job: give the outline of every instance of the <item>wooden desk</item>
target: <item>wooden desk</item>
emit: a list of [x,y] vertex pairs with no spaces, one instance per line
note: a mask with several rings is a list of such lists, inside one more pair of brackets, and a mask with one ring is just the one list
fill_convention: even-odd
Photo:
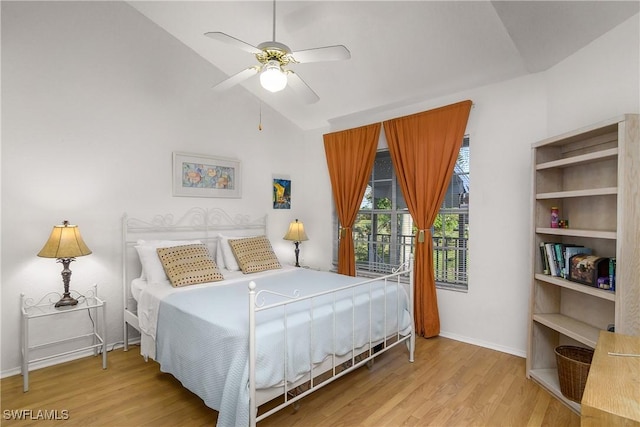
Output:
[[640,427],[640,357],[620,356],[609,355],[608,352],[640,355],[640,337],[631,336],[602,331],[599,336],[586,384],[581,404],[581,427],[624,426]]

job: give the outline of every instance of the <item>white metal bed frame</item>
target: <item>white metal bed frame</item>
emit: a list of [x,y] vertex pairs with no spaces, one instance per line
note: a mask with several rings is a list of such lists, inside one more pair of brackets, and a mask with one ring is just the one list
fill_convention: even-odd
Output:
[[[404,342],[409,352],[409,361],[414,362],[415,336],[413,317],[413,259],[390,274],[380,278],[364,280],[355,284],[303,297],[299,296],[297,292],[293,295],[284,295],[266,290],[255,291],[256,285],[253,280],[249,285],[249,380],[250,402],[249,412],[250,426],[254,427],[256,423],[365,364],[371,363],[374,358]],[[387,287],[391,284],[405,289],[409,298],[409,310],[411,322],[411,332],[403,336],[400,330],[400,321],[394,334],[374,341],[370,326],[368,343],[358,349],[353,342],[350,354],[340,357],[334,353],[320,365],[311,367],[309,374],[302,379],[291,381],[285,377],[282,386],[264,390],[256,390],[256,313],[277,308],[284,309],[285,337],[286,333],[286,310],[288,305],[301,301],[309,300],[312,308],[316,298],[350,290],[352,294],[351,315],[355,320],[355,295],[357,290],[361,289],[369,293],[369,325],[372,319],[371,295],[373,284],[384,282],[385,296]],[[193,208],[177,220],[171,215],[157,215],[149,222],[123,216],[123,257],[124,349],[128,350],[130,326],[141,333],[136,310],[136,302],[131,293],[131,283],[137,270],[134,266],[138,255],[132,256],[133,247],[140,238],[169,240],[196,239],[209,244],[216,242],[218,233],[228,233],[237,236],[261,233],[266,235],[266,215],[251,222],[248,215],[238,215],[233,218],[219,208]],[[258,416],[258,406],[279,396],[281,403]],[[283,301],[265,306],[263,299],[264,294],[278,295]],[[387,302],[385,297],[384,331],[387,329]],[[336,328],[334,311],[333,317],[334,337]],[[311,353],[313,346],[313,338],[308,349]],[[315,381],[321,375],[326,376],[321,381]],[[310,325],[313,332],[313,318]],[[285,349],[285,367],[287,362]],[[335,296],[333,302],[335,308]]]

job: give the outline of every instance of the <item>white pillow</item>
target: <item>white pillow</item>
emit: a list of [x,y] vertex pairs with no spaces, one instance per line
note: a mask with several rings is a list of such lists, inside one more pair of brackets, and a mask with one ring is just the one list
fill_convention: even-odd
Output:
[[216,265],[220,268],[225,268],[224,263],[224,259],[222,256],[222,243],[220,240],[216,240],[215,253],[216,251]]
[[234,271],[240,271],[240,267],[230,246],[228,240],[231,239],[236,239],[245,238],[241,236],[235,237],[225,236],[221,234],[218,235],[219,239],[218,248],[220,248],[222,256],[222,260],[224,261],[224,265],[227,270]]
[[226,269],[223,256],[222,253],[222,242],[220,239],[217,243],[216,248],[216,252],[215,259],[216,263],[219,268]]
[[139,239],[135,247],[138,253],[142,268],[141,278],[145,279],[149,283],[161,283],[168,282],[169,280],[156,250],[161,247],[170,247],[194,244],[201,244],[200,240],[177,241],[165,240],[155,240],[147,241]]

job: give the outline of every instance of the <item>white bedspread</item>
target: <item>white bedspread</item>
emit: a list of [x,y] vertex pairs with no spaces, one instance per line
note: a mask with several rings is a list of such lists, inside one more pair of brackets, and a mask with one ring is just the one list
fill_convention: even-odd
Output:
[[[192,286],[173,288],[169,282],[149,284],[145,281],[140,279],[133,279],[136,284],[132,283],[132,292],[135,285],[136,289],[137,312],[141,331],[141,353],[145,358],[149,357],[156,359],[156,333],[160,301],[169,295],[176,293],[193,291],[201,288],[232,285],[239,283],[237,282],[247,283],[247,276],[240,271],[236,271],[222,270],[225,279],[223,281],[207,283]],[[286,266],[281,270],[272,270],[252,275],[252,280],[258,280],[262,277],[278,273],[296,268],[291,266]]]
[[[160,363],[162,371],[171,373],[187,388],[201,397],[208,406],[219,411],[218,426],[243,426],[249,423],[248,358],[248,284],[252,279],[257,285],[257,290],[266,289],[291,296],[296,289],[304,296],[360,282],[358,278],[298,268],[289,268],[258,275],[246,275],[232,280],[178,289],[161,287],[141,292],[138,309],[142,330],[156,339],[156,360]],[[369,287],[363,291],[342,291],[340,297],[335,300],[330,296],[298,302],[287,307],[287,333],[285,338],[283,308],[258,313],[256,378],[257,388],[266,388],[282,384],[285,377],[283,354],[287,353],[286,380],[291,382],[305,375],[313,364],[319,363],[332,354],[343,355],[369,342],[370,330],[373,342],[399,330],[404,334],[410,333],[411,325],[408,308],[408,299],[404,290],[391,283],[386,288],[387,295],[385,303],[383,286],[379,283],[373,286],[372,305],[369,304]],[[280,297],[266,294],[264,303],[268,304],[280,301]],[[369,321],[371,315],[386,319],[386,329],[383,323]],[[332,339],[334,327],[337,332],[337,339]],[[355,300],[355,317],[351,312]]]

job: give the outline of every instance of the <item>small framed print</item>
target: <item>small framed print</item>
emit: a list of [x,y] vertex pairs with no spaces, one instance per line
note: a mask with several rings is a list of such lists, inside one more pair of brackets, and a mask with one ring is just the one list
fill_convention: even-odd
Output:
[[173,157],[173,196],[198,197],[241,198],[241,165],[239,160],[214,156],[174,152]]
[[272,191],[273,189],[273,209],[291,209],[291,180],[287,178],[278,178],[274,177]]

